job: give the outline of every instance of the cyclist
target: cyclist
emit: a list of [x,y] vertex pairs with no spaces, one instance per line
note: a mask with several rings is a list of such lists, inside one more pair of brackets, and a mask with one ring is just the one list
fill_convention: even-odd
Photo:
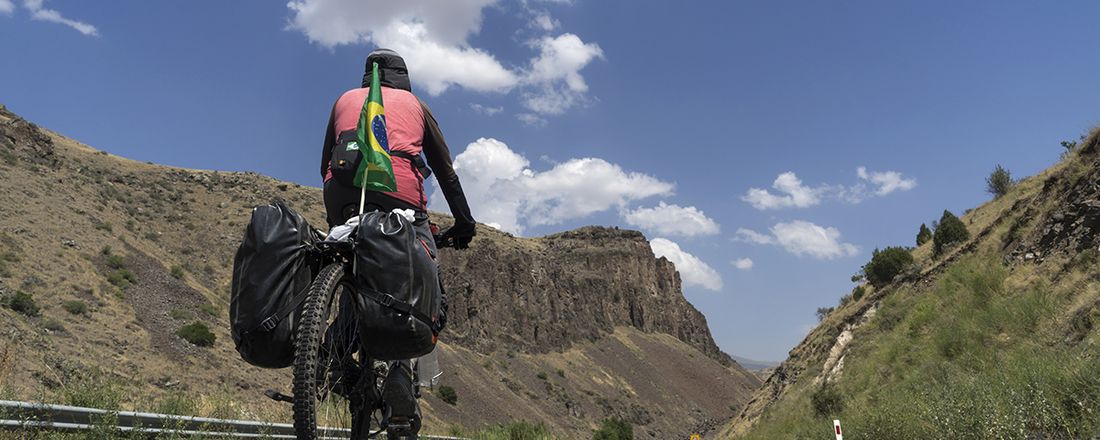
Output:
[[[323,197],[330,228],[344,223],[359,213],[360,190],[345,179],[334,178],[331,164],[334,145],[354,137],[361,110],[369,92],[373,63],[378,63],[389,145],[397,192],[381,192],[367,191],[364,211],[378,210],[389,211],[397,208],[414,210],[418,219],[425,219],[427,214],[424,181],[431,173],[435,175],[455,221],[453,226],[445,232],[445,237],[452,238],[457,249],[467,248],[476,233],[474,220],[452,163],[450,153],[439,127],[428,106],[413,94],[405,62],[395,51],[379,48],[368,55],[361,88],[351,89],[342,94],[334,105],[326,130],[320,170],[324,182]],[[386,422],[398,420],[409,422],[414,436],[420,425],[420,412],[414,395],[412,363],[408,360],[390,363],[389,373],[384,382],[383,395],[387,409]],[[353,407],[353,418],[358,418]]]

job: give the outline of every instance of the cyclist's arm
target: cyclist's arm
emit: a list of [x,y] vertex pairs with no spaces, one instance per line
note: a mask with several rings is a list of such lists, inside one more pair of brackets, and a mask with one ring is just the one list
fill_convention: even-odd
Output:
[[423,149],[428,164],[439,183],[457,226],[461,225],[472,229],[475,222],[460,183],[459,178],[454,169],[450,153],[437,122],[427,105],[421,101],[425,122]]
[[322,154],[320,166],[320,173],[323,180],[329,171],[329,163],[331,159],[332,147],[335,142],[334,124],[335,110],[335,103],[326,127],[325,137],[322,149]]

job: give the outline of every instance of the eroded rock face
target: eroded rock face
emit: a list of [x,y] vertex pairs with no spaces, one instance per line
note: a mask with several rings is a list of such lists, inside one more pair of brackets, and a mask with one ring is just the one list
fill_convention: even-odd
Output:
[[644,331],[670,334],[728,366],[732,360],[716,346],[708,330],[705,318],[682,295],[680,278],[672,263],[663,258],[655,258],[644,236],[638,232],[613,228],[588,227],[537,239],[518,239],[491,230],[479,235],[477,246],[466,251],[443,250],[441,260],[450,303],[449,327],[444,337],[476,350],[486,352],[511,350],[534,353],[563,350],[575,342],[594,341],[611,332],[614,326],[628,325]]

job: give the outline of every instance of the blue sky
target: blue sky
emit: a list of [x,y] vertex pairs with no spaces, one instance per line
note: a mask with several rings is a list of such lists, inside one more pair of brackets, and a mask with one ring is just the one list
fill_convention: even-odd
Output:
[[982,179],[999,162],[1018,176],[1031,175],[1057,160],[1060,139],[1073,139],[1100,121],[1094,29],[1100,3],[1092,1],[1039,2],[719,1],[672,8],[665,2],[614,0],[407,0],[403,2],[332,0],[201,2],[0,0],[0,102],[31,120],[100,149],[131,158],[188,167],[259,172],[316,187],[320,144],[331,104],[342,91],[358,85],[365,55],[378,44],[396,48],[409,59],[415,91],[431,105],[453,150],[478,219],[530,237],[592,223],[643,229],[658,251],[679,262],[688,298],[705,313],[719,345],[730,354],[779,361],[815,322],[814,309],[833,304],[853,286],[849,280],[876,247],[912,243],[919,224],[937,218],[944,208],[959,212],[987,200]]

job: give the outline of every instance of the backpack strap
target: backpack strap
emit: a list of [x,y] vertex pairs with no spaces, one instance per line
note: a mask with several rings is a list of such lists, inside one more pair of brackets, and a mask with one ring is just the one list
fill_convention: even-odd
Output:
[[434,331],[436,326],[431,317],[424,313],[407,302],[399,300],[390,294],[382,292],[366,287],[359,287],[358,290],[365,296],[381,305],[411,316],[422,322]]
[[431,169],[426,164],[421,154],[412,154],[402,151],[392,150],[389,155],[403,158],[409,160],[413,167],[418,170],[422,177],[425,181],[432,173]]

